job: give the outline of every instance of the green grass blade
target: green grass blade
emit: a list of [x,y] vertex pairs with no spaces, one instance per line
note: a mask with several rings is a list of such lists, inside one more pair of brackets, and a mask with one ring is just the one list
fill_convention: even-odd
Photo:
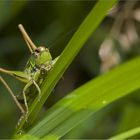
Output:
[[50,138],[52,137],[57,139],[63,136],[69,131],[77,125],[88,117],[114,101],[125,96],[130,93],[134,92],[135,90],[140,89],[140,57],[139,57],[118,67],[113,70],[90,81],[84,85],[77,89],[67,96],[65,97],[51,108],[48,111],[45,118],[35,126],[28,132],[30,134],[41,138],[45,136],[45,138]]
[[[129,130],[130,129],[134,128],[139,126],[140,122],[140,121],[139,117],[135,117],[138,116],[140,116],[140,108],[138,104],[134,104],[133,102],[126,104],[123,110],[121,111],[123,112],[119,120],[119,122],[117,126],[117,128],[114,133],[115,135]],[[132,95],[134,95],[138,92],[139,94],[139,90],[137,91]],[[138,98],[140,97],[135,97]]]
[[[28,125],[29,125],[33,122],[43,105],[49,95],[54,88],[57,83],[62,76],[65,71],[75,57],[78,53],[84,44],[93,32],[101,22],[106,15],[110,9],[115,4],[116,0],[111,0],[107,2],[103,0],[99,0],[101,1],[98,1],[94,8],[91,11],[86,18],[82,23],[79,28],[73,36],[64,50],[61,55],[60,58],[52,70],[48,75],[44,81],[41,87],[42,97],[41,96],[41,100],[39,103],[37,97],[29,109],[29,111],[28,124],[26,125],[24,126],[28,128]],[[21,129],[25,123],[25,119],[24,118],[19,126],[18,125],[17,132]]]
[[109,140],[117,140],[121,139],[122,140],[127,139],[137,134],[140,134],[140,127],[135,127],[137,128],[132,129],[120,134],[110,138]]
[[39,140],[39,138],[38,138],[28,134],[24,134],[26,135],[22,136],[22,138],[18,140]]

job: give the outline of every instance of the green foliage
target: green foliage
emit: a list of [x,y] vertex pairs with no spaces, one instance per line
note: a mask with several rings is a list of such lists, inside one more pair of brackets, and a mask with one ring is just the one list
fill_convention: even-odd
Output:
[[113,137],[108,140],[124,139],[130,138],[130,137],[140,133],[140,127],[139,127],[132,129],[123,133]]
[[49,109],[47,113],[45,118],[28,132],[30,134],[41,138],[45,136],[45,138],[48,138],[53,137],[57,139],[65,135],[69,130],[73,128],[78,124],[80,123],[88,117],[94,114],[98,111],[112,102],[136,90],[140,88],[139,81],[140,77],[140,73],[138,72],[140,69],[140,58],[137,58],[132,61],[125,64],[99,77],[94,79],[77,89],[60,101],[55,105]]
[[[0,113],[0,138],[7,138],[11,137],[23,139],[49,139],[70,138],[84,139],[91,138],[116,139],[120,138],[124,139],[129,138],[139,138],[139,128],[140,124],[139,113],[139,104],[140,98],[139,94],[140,88],[140,57],[130,60],[128,60],[140,54],[139,43],[132,44],[131,35],[135,34],[127,34],[130,38],[130,42],[125,40],[124,32],[117,36],[123,24],[122,20],[128,19],[124,17],[122,18],[123,12],[117,15],[114,11],[111,12],[111,16],[102,21],[108,14],[113,6],[116,4],[116,0],[104,1],[106,0],[101,0],[97,2],[93,1],[69,1],[55,2],[45,1],[41,2],[25,1],[21,2],[7,1],[0,1],[0,29],[2,37],[0,39],[0,58],[1,67],[16,70],[23,68],[23,64],[25,64],[29,55],[26,51],[25,46],[21,40],[21,36],[17,33],[16,29],[17,24],[22,23],[25,27],[37,46],[46,44],[54,58],[60,55],[60,58],[54,67],[45,78],[45,79],[41,87],[41,99],[39,103],[37,97],[29,108],[28,121],[22,120],[19,126],[15,130],[15,125],[19,115],[16,110],[13,102],[11,101],[3,87],[0,87],[1,94],[0,101],[1,110]],[[125,60],[127,62],[110,71],[101,75],[100,71],[104,61],[99,58],[100,46],[105,37],[116,47],[112,48],[112,52],[119,54],[119,63]],[[18,95],[22,90],[22,85],[6,76],[5,77],[12,88]],[[125,10],[133,9],[128,1],[123,3],[126,4]],[[113,31],[109,32],[114,20],[120,22],[114,22]],[[127,48],[130,44],[132,47],[128,52]],[[64,76],[64,81],[57,82]],[[113,58],[111,57],[107,62],[109,63]],[[110,48],[110,43],[106,45]],[[68,71],[64,74],[68,67],[69,67]],[[107,52],[108,48],[103,51]],[[134,28],[126,28],[130,30]],[[14,136],[13,135],[13,131],[15,131]],[[117,17],[121,17],[116,20]],[[44,110],[42,109],[44,105]]]

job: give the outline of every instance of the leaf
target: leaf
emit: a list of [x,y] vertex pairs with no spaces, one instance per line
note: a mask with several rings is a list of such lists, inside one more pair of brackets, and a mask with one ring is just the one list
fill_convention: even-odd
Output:
[[[26,134],[22,136],[22,140],[30,140],[28,139],[33,140],[39,140],[39,138],[33,136],[28,134]],[[20,140],[20,139],[19,138],[19,140]]]
[[24,125],[24,128],[30,128],[28,127],[32,124],[43,105],[52,91],[59,80],[60,79],[67,68],[78,53],[84,44],[93,32],[98,26],[106,15],[109,9],[113,6],[116,1],[117,0],[111,0],[107,2],[103,0],[99,0],[101,1],[98,1],[94,8],[91,11],[86,18],[82,23],[79,28],[73,36],[64,50],[61,55],[59,59],[56,63],[56,64],[52,70],[45,79],[41,87],[41,99],[39,103],[37,97],[29,109],[28,118],[28,123],[25,123],[25,118],[22,120],[16,131],[17,134]]
[[106,106],[120,98],[121,98],[133,92],[138,89],[140,89],[140,57],[139,57],[135,59],[120,66],[119,66],[113,70],[90,81],[84,85],[75,90],[70,94],[65,97],[48,110],[48,111],[45,118],[32,128],[28,133],[32,135],[36,136],[40,138],[48,138],[52,137],[58,139],[65,135],[65,134],[77,125],[90,116],[94,114],[98,111],[102,109]]
[[136,128],[130,130],[115,136],[109,139],[110,140],[116,140],[119,139],[117,140],[121,139],[121,140],[130,138],[130,137],[140,133],[140,127],[136,127]]
[[[129,131],[128,130],[139,126],[140,122],[140,121],[139,117],[135,117],[138,116],[140,116],[140,111],[139,104],[135,104],[134,105],[133,100],[131,96],[132,101],[131,99],[132,103],[130,103],[126,104],[126,105],[122,111],[123,112],[121,117],[120,118],[117,129],[115,132],[115,134],[117,134],[121,133],[125,131]],[[139,93],[139,89],[138,91],[135,91]],[[137,98],[139,99],[138,96]],[[134,93],[133,95],[135,95]]]

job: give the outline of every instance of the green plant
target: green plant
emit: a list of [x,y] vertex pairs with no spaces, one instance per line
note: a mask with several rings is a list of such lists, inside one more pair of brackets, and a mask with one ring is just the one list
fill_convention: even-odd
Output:
[[[16,130],[14,137],[19,137],[22,139],[37,139],[41,138],[48,139],[58,139],[62,137],[73,128],[93,114],[102,109],[106,106],[120,98],[121,98],[128,94],[140,89],[140,76],[139,72],[140,68],[140,58],[137,58],[120,66],[113,70],[92,80],[88,82],[84,85],[75,90],[71,93],[59,101],[49,109],[43,119],[37,123],[33,123],[43,105],[51,93],[57,83],[61,77],[72,61],[76,56],[84,44],[106,15],[110,8],[115,4],[116,0],[111,0],[107,2],[103,0],[99,0],[84,21],[82,23],[60,56],[60,58],[57,62],[52,70],[48,75],[41,86],[41,100],[39,103],[37,97],[29,109],[29,114],[28,123],[26,123],[26,119],[23,119],[21,123]],[[136,129],[135,133],[131,133],[132,135],[128,132],[123,139],[133,135],[139,133],[139,129]]]

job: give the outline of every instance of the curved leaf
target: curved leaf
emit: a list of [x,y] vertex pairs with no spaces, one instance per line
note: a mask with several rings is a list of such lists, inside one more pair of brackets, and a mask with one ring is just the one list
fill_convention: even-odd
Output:
[[140,133],[140,127],[135,127],[137,128],[134,128],[125,132],[115,136],[109,139],[110,140],[114,140],[121,139],[121,140],[130,138],[130,137]]
[[48,111],[45,118],[30,130],[28,133],[32,135],[40,137],[50,138],[52,137],[57,139],[63,136],[74,127],[91,115],[92,115],[106,106],[116,100],[123,97],[132,92],[138,89],[140,89],[140,57],[126,63],[107,73],[94,79],[77,89],[72,92],[72,93],[65,97],[51,108]]

